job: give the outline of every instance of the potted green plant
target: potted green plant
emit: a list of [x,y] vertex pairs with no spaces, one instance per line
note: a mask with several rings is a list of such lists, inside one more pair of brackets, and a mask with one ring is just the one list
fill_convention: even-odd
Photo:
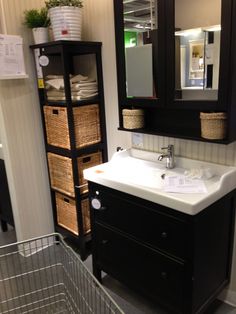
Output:
[[53,32],[54,40],[81,40],[82,20],[82,12],[83,2],[80,0],[48,0],[44,2],[48,10]]
[[48,12],[47,8],[43,8],[39,9],[34,9],[26,10],[24,13],[24,23],[27,27],[32,29],[35,44],[43,43],[48,41],[48,27],[50,24],[50,20],[48,16]]

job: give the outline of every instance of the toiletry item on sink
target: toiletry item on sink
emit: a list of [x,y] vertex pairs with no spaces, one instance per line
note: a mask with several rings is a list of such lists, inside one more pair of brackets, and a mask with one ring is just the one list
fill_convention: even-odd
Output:
[[205,168],[202,167],[198,168],[193,168],[185,171],[184,174],[187,177],[193,179],[200,179],[207,180],[213,177],[215,175],[211,172],[213,171],[209,168]]

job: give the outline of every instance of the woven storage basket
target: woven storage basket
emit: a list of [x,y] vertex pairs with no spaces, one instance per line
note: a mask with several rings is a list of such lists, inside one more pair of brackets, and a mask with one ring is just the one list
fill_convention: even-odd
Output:
[[72,162],[71,158],[62,156],[56,154],[50,153],[47,154],[48,159],[49,171],[50,175],[51,187],[70,196],[74,197],[75,196],[74,191],[74,184],[72,166]]
[[[97,143],[101,141],[100,121],[99,114],[99,107],[96,103],[92,105],[89,105],[73,108],[73,116],[74,120],[75,136],[76,148],[80,148]],[[47,143],[51,145],[67,149],[70,149],[70,142],[68,122],[67,109],[60,107],[44,106],[44,114],[46,129],[47,139]]]
[[[102,163],[102,156],[101,152],[97,152],[97,153],[90,154],[85,156],[82,156],[77,159],[79,172],[79,182],[80,186],[82,186],[80,189],[80,194],[88,192],[87,180],[85,180],[83,174],[83,170],[94,166]],[[83,186],[84,184],[86,186]]]
[[144,126],[144,111],[141,109],[124,109],[122,110],[123,120],[123,127],[127,129],[134,129],[143,128]]
[[[57,219],[57,224],[77,235],[79,235],[78,221],[77,218],[76,203],[74,199],[69,197],[67,197],[60,193],[56,193],[55,195],[56,199]],[[84,234],[85,234],[91,231],[90,217],[89,206],[89,199],[85,199],[81,201],[81,206],[83,221]]]
[[201,135],[203,138],[217,140],[224,139],[226,136],[227,121],[227,117],[226,113],[222,112],[216,113],[205,113],[201,112],[200,114],[201,124]]
[[[74,183],[72,166],[72,162],[71,158],[62,156],[52,153],[48,153],[48,159],[49,171],[50,175],[51,187],[56,190],[72,197],[75,197],[74,188]],[[79,181],[79,185],[81,186],[80,191],[81,194],[88,192],[87,181],[83,176],[83,170],[88,168],[102,163],[102,156],[101,152],[98,152],[85,155],[77,158],[78,169]]]

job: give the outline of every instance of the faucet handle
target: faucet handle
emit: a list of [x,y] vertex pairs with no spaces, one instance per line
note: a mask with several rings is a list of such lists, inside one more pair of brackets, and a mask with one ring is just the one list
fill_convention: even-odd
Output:
[[174,149],[174,145],[173,144],[169,144],[167,147],[163,147],[161,148],[162,150],[167,149],[169,151],[173,150]]

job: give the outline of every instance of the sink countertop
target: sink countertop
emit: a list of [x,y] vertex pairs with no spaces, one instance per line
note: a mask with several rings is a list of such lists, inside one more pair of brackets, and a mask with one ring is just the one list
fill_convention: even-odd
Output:
[[[87,180],[136,196],[190,215],[195,215],[222,197],[236,188],[236,167],[227,166],[180,157],[176,157],[176,167],[173,169],[165,169],[166,160],[161,161],[157,161],[158,153],[149,152],[135,149],[129,149],[115,153],[110,162],[105,163],[88,169],[84,170],[84,176]],[[200,167],[209,168],[214,175],[211,179],[203,180],[207,189],[207,193],[168,193],[163,190],[164,181],[161,178],[161,174],[172,175],[183,175],[185,170],[200,168]]]

